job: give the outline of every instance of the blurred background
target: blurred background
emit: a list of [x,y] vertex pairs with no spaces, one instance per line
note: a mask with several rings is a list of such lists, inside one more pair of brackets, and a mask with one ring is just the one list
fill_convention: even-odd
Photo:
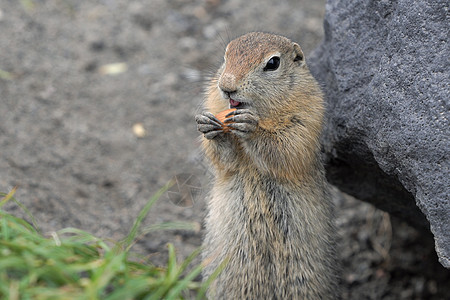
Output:
[[[154,264],[165,264],[167,242],[173,243],[182,258],[201,245],[205,208],[204,197],[210,181],[207,165],[199,151],[199,143],[194,116],[201,109],[204,87],[221,62],[225,46],[232,38],[249,31],[265,31],[285,35],[301,45],[307,57],[322,40],[325,0],[284,1],[202,0],[163,0],[141,1],[109,0],[87,1],[65,0],[0,0],[0,191],[8,192],[15,186],[19,186],[15,197],[30,210],[44,233],[67,227],[76,227],[104,237],[119,239],[126,234],[140,210],[155,192],[173,178],[184,184],[180,190],[176,186],[159,200],[146,220],[149,225],[170,220],[192,222],[197,230],[158,231],[147,236],[137,244],[138,251],[151,254]],[[337,220],[341,242],[340,251],[344,267],[343,280],[345,299],[444,299],[450,296],[445,285],[450,279],[448,272],[439,265],[433,248],[422,247],[422,236],[409,226],[370,206],[336,192]],[[20,215],[20,209],[11,203],[6,210]]]

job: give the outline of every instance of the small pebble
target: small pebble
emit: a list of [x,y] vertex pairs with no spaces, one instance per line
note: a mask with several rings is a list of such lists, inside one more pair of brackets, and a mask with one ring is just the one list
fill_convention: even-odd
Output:
[[141,138],[145,137],[147,134],[147,132],[142,123],[135,123],[132,128],[133,132],[136,137]]
[[116,75],[127,71],[128,67],[126,63],[120,62],[116,63],[113,63],[104,65],[99,68],[99,73],[103,75]]

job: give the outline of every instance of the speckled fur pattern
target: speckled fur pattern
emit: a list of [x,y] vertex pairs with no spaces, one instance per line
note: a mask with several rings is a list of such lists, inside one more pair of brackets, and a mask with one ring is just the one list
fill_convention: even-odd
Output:
[[[222,95],[224,90],[233,90],[233,98],[245,104],[257,124],[241,134],[237,131],[218,134],[212,138],[203,138],[203,148],[213,167],[215,174],[214,184],[209,196],[203,257],[205,262],[204,279],[208,278],[223,261],[228,260],[224,269],[210,287],[207,296],[212,299],[339,299],[338,277],[332,204],[320,157],[319,135],[321,131],[324,108],[322,95],[318,84],[310,74],[299,46],[284,37],[263,33],[250,33],[228,43],[225,55],[225,61],[207,89],[206,110],[214,114],[229,108],[229,100]],[[275,55],[280,57],[280,65],[277,70],[269,72],[263,70],[268,60]]]

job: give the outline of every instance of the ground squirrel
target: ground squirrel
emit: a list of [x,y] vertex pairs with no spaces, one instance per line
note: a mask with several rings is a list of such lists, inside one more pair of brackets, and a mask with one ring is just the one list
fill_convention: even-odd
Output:
[[[197,128],[203,135],[203,149],[214,167],[215,175],[214,184],[208,200],[208,212],[203,256],[205,260],[204,279],[208,278],[223,261],[227,261],[225,268],[211,285],[208,294],[211,299],[337,299],[338,293],[335,240],[335,232],[332,220],[333,208],[320,156],[319,136],[321,131],[324,111],[323,97],[319,85],[311,75],[305,63],[305,58],[299,45],[284,37],[266,33],[249,33],[230,42],[226,49],[224,62],[212,80],[207,90],[206,111],[196,116]],[[227,121],[230,131],[224,132],[223,123],[216,118],[215,114],[229,108],[237,109],[228,114]]]

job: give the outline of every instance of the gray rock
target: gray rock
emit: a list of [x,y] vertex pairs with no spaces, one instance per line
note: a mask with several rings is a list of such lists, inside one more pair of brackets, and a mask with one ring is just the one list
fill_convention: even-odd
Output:
[[434,234],[436,251],[443,266],[450,268],[450,190],[449,161],[450,157],[449,128],[450,103],[449,96],[449,18],[447,1],[425,0],[373,1],[329,0],[326,8],[324,41],[308,61],[312,72],[323,86],[328,102],[328,116],[323,140],[329,180],[343,191],[404,219],[419,228],[430,230]]

